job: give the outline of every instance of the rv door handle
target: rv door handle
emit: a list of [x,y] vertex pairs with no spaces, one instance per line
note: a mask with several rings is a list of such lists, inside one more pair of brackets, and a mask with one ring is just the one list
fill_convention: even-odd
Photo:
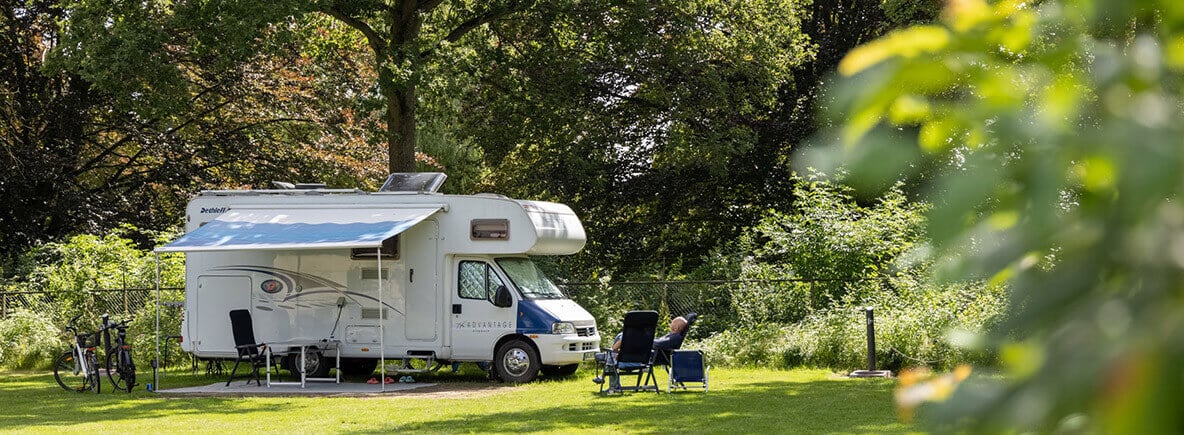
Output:
[[452,307],[452,313],[455,314],[461,314],[462,312],[462,305],[460,304],[453,304]]
[[409,272],[409,278],[410,282],[414,282],[414,269],[410,269]]

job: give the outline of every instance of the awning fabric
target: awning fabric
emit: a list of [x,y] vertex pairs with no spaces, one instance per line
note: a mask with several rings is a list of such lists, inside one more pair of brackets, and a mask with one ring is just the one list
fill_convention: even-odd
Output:
[[427,208],[378,209],[374,208],[348,209],[231,209],[214,220],[162,247],[156,248],[157,252],[223,251],[232,250],[318,249],[379,247],[383,241],[412,227],[439,210],[439,207]]

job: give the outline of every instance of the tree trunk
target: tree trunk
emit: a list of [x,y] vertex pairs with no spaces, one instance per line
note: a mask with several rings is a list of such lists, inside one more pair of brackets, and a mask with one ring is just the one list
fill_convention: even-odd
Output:
[[[383,93],[387,103],[387,122],[388,162],[390,172],[415,172],[416,124],[416,108],[417,104],[416,87],[420,74],[420,66],[419,51],[416,44],[422,25],[422,19],[417,8],[418,0],[402,0],[389,10],[390,38],[387,55],[389,62],[384,70],[387,74],[384,84],[386,88]],[[410,71],[403,71],[396,76],[391,68],[410,68]]]
[[415,172],[416,168],[415,154],[416,140],[416,88],[414,84],[408,83],[402,86],[390,85],[390,92],[383,92],[387,105],[387,135],[389,171],[393,173],[398,172]]

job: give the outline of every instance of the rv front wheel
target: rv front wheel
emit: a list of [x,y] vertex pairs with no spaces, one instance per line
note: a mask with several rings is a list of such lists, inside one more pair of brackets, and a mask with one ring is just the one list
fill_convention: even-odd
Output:
[[512,383],[527,383],[533,381],[538,375],[541,365],[536,351],[529,343],[521,339],[513,339],[501,345],[498,349],[495,360],[495,368],[499,377],[504,381]]

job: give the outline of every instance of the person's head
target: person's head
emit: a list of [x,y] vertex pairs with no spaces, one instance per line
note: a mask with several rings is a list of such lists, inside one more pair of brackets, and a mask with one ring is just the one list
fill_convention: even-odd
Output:
[[687,325],[687,320],[680,316],[673,319],[670,323],[670,331],[673,333],[684,333]]

